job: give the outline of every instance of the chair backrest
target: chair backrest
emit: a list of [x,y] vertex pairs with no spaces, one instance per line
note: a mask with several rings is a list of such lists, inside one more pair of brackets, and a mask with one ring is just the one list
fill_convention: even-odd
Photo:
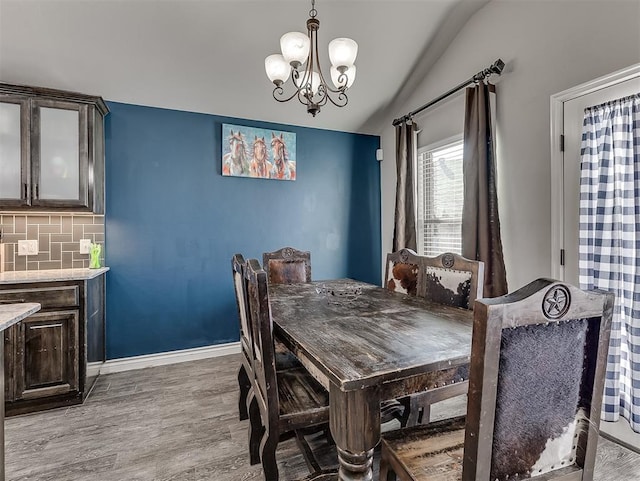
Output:
[[386,271],[385,276],[385,287],[389,290],[414,296],[421,295],[423,291],[422,272],[421,266],[423,257],[419,256],[416,252],[410,249],[404,248],[402,250],[387,254]]
[[436,303],[469,309],[473,309],[475,300],[483,297],[484,273],[484,265],[482,261],[471,260],[453,253],[444,253],[436,257],[422,257],[422,263],[425,298]]
[[311,282],[311,267],[310,252],[297,250],[291,247],[285,247],[273,252],[268,252],[263,254],[263,265],[268,276],[269,284],[293,284]]
[[570,474],[566,479],[591,480],[593,473],[613,306],[613,294],[600,291],[583,291],[572,286],[548,279],[538,279],[514,293],[492,299],[483,299],[475,301],[470,375],[462,479],[467,481],[520,479],[547,473],[544,479],[552,479]]
[[250,367],[253,359],[253,335],[249,315],[247,300],[247,294],[246,281],[244,273],[245,267],[245,260],[241,254],[235,254],[232,258],[232,271],[240,325],[240,340],[242,352],[247,358]]
[[246,263],[245,274],[247,281],[247,296],[251,322],[253,329],[254,353],[254,393],[261,413],[262,421],[267,431],[278,429],[279,407],[272,319],[268,294],[267,275],[256,259],[251,259]]

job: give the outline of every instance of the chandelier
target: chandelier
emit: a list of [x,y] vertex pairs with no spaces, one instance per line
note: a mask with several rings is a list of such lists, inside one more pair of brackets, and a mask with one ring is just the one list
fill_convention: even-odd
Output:
[[[344,107],[348,101],[346,93],[355,80],[356,70],[355,62],[358,46],[354,40],[347,38],[337,38],[331,41],[328,47],[331,64],[330,73],[334,89],[326,81],[319,64],[317,38],[320,21],[316,18],[315,0],[311,0],[312,7],[309,13],[310,17],[307,21],[307,34],[299,32],[288,32],[279,39],[282,53],[268,56],[265,60],[265,67],[268,78],[274,83],[273,98],[279,102],[286,102],[296,97],[307,108],[307,112],[315,116],[328,101],[338,107]],[[290,94],[285,94],[283,86],[291,75],[294,91]]]

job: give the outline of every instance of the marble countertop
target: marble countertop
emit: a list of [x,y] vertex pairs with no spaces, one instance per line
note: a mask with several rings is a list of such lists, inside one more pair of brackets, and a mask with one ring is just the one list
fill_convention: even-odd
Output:
[[10,327],[25,318],[41,309],[41,305],[37,303],[18,303],[14,304],[0,304],[0,332]]
[[107,272],[109,270],[108,266],[97,269],[90,269],[86,268],[78,269],[59,269],[32,271],[15,271],[0,273],[0,284],[26,283],[33,282],[50,282],[61,281],[86,280],[94,278]]

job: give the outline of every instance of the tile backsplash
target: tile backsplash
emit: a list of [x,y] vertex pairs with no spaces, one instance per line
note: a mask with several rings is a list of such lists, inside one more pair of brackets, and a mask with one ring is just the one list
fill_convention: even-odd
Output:
[[[89,239],[94,243],[102,243],[104,257],[104,216],[87,214],[44,213],[34,214],[6,214],[0,212],[0,227],[3,233],[3,240],[5,251],[5,271],[15,271],[89,267],[89,254],[80,254],[80,239]],[[38,255],[18,256],[18,240],[37,240],[39,251]]]

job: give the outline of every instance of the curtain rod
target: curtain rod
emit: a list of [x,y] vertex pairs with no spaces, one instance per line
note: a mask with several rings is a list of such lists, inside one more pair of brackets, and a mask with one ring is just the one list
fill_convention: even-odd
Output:
[[494,74],[501,75],[505,65],[501,59],[497,59],[492,65],[479,72],[464,82],[460,84],[433,100],[413,111],[393,121],[393,126],[397,126],[403,122],[411,120],[413,116],[438,103],[463,88],[471,84],[482,81],[489,77],[490,75]]

